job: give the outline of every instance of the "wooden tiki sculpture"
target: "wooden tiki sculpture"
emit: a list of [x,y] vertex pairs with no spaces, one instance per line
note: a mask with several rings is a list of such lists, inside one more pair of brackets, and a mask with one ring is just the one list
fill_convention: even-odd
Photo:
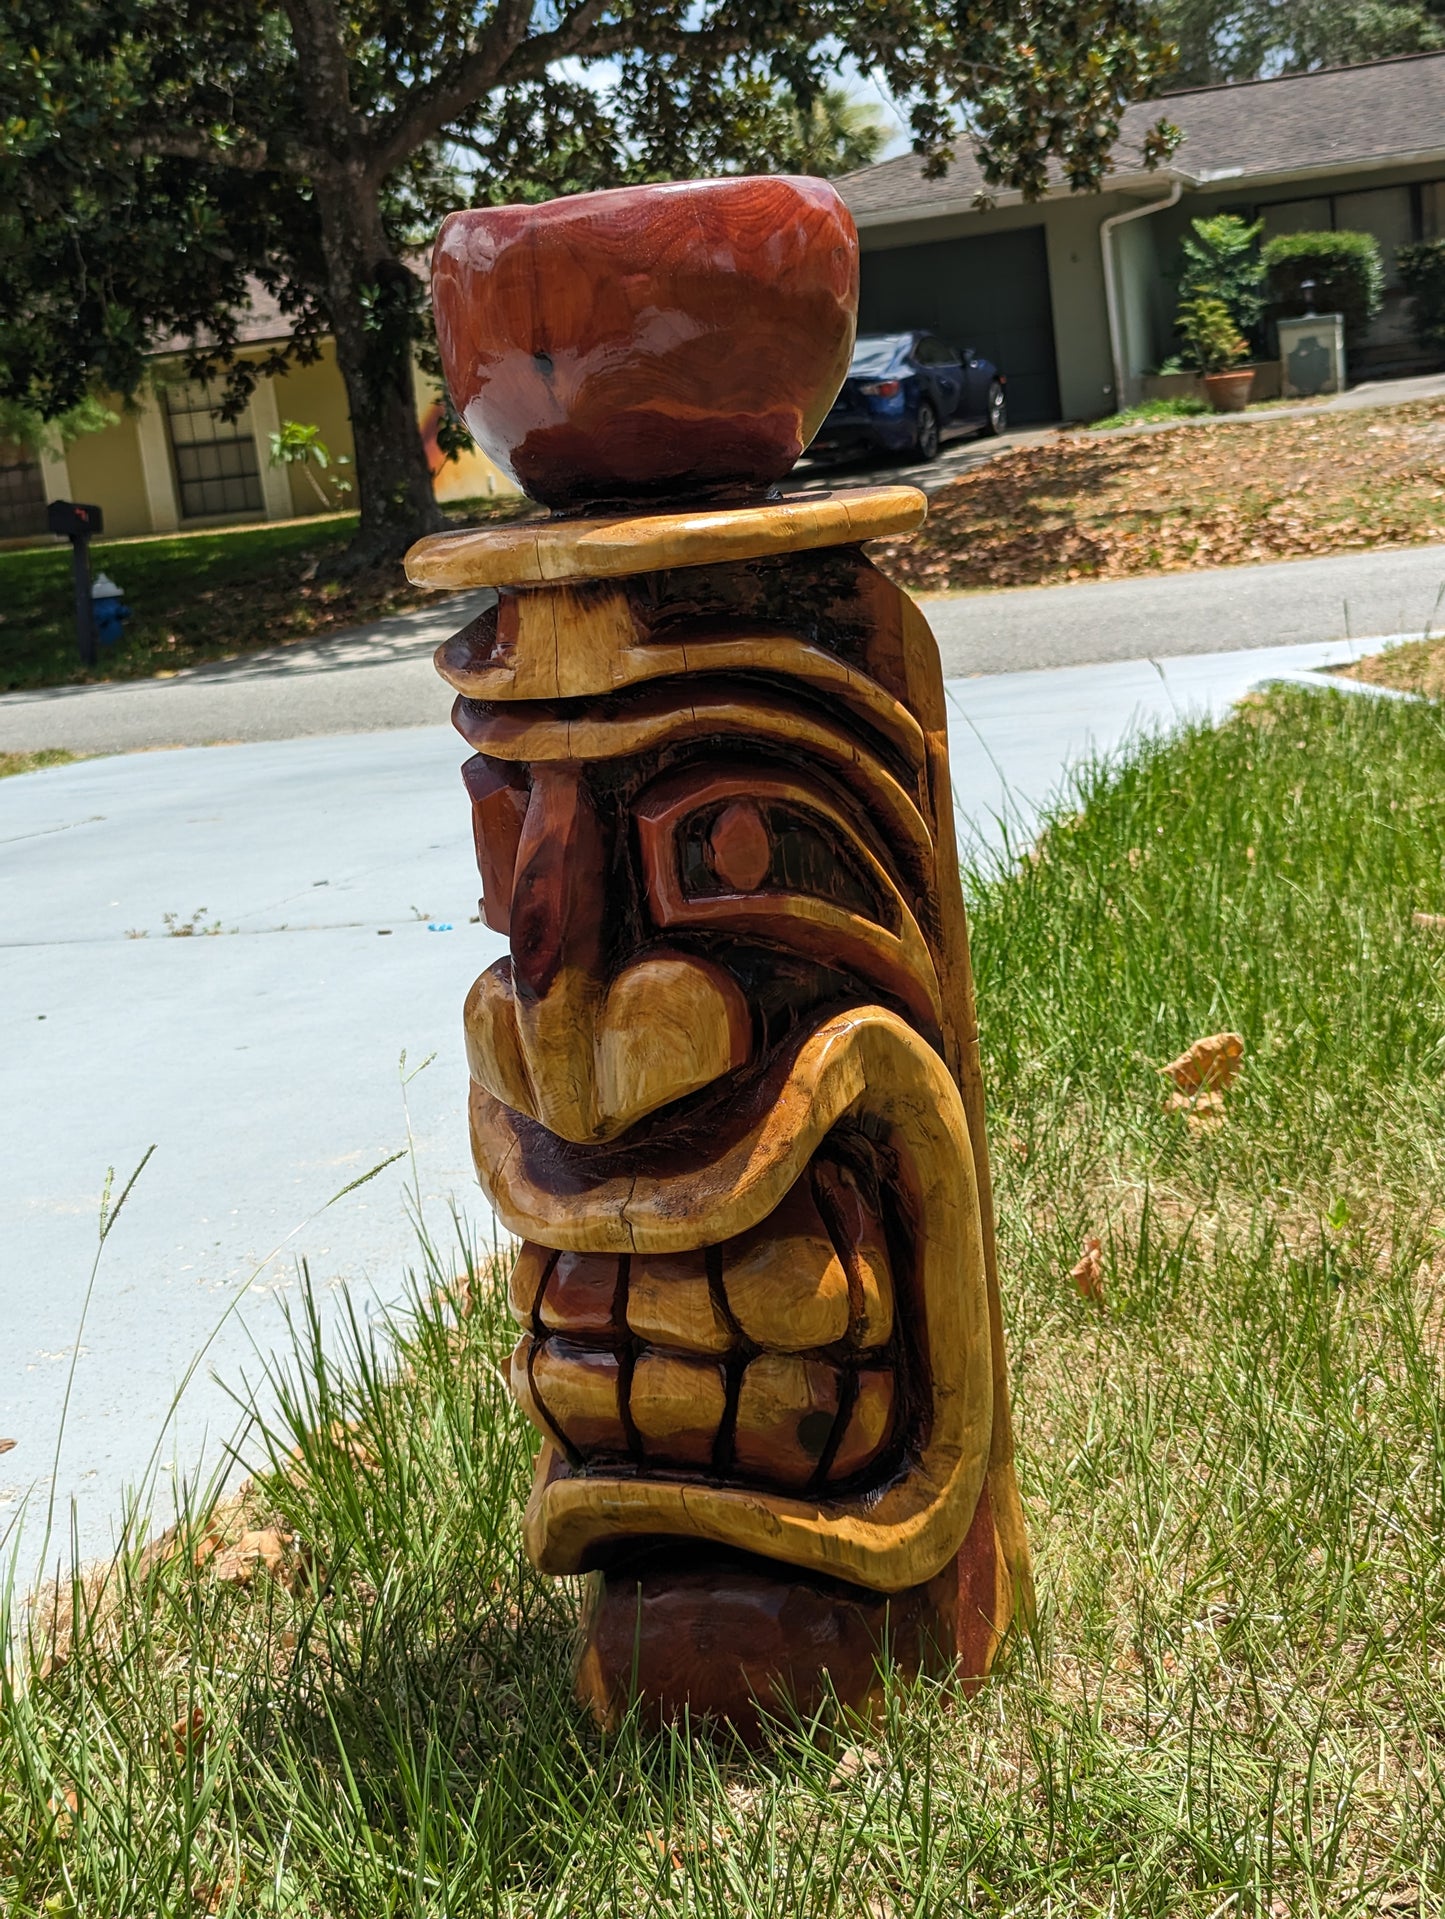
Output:
[[510,955],[477,979],[464,1010],[474,1159],[498,1218],[522,1242],[509,1293],[521,1329],[510,1380],[542,1441],[524,1532],[533,1561],[551,1574],[595,1573],[577,1683],[604,1720],[636,1691],[653,1718],[712,1713],[753,1730],[759,1708],[810,1707],[830,1683],[853,1706],[869,1701],[885,1645],[897,1663],[981,1677],[1031,1581],[1013,1464],[968,943],[956,861],[940,660],[922,613],[869,562],[863,542],[922,522],[923,495],[885,486],[784,502],[771,492],[817,429],[847,369],[855,327],[858,242],[842,201],[820,180],[768,178],[648,187],[451,216],[433,258],[437,329],[455,405],[484,449],[554,513],[549,520],[427,538],[407,560],[413,581],[498,588],[500,602],[439,649],[438,668],[456,692],[487,924],[509,937]]

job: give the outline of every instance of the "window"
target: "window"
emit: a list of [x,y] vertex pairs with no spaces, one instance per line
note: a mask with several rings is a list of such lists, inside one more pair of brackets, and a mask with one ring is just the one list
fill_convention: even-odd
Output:
[[219,413],[223,390],[219,382],[203,383],[173,383],[165,389],[165,407],[177,478],[182,519],[224,515],[262,514],[264,506],[254,435],[245,419],[227,421]]
[[1409,187],[1391,187],[1334,196],[1335,227],[1342,230],[1362,231],[1373,236],[1379,244],[1387,289],[1400,286],[1396,255],[1399,248],[1410,244],[1416,239],[1411,194]]
[[0,442],[0,539],[25,538],[47,531],[46,496],[42,472],[38,462],[31,453],[20,447]]

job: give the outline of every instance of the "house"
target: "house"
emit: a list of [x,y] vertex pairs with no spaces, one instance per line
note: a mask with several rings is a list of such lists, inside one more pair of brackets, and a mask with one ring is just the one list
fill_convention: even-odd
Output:
[[[222,382],[205,386],[185,378],[182,340],[167,341],[151,359],[151,378],[132,404],[108,397],[116,423],[79,437],[64,448],[51,444],[36,451],[0,443],[0,543],[31,540],[44,533],[46,502],[65,497],[101,506],[107,538],[281,520],[325,512],[349,504],[336,482],[345,480],[354,449],[345,389],[330,339],[324,340],[319,360],[259,380],[244,414],[228,422],[216,411]],[[432,382],[418,371],[414,376],[419,423],[427,446],[438,498],[446,501],[517,492],[514,483],[475,448],[453,463],[445,461],[435,443],[441,412]],[[290,334],[290,322],[260,284],[253,284],[250,305],[240,324],[240,357],[256,359]],[[317,426],[332,461],[331,467],[272,464],[269,443],[283,420]]]
[[[1010,412],[1015,424],[1095,417],[1139,398],[1144,376],[1174,351],[1172,266],[1191,218],[1226,211],[1264,220],[1266,234],[1329,228],[1370,231],[1380,242],[1387,274],[1386,304],[1351,367],[1351,377],[1419,366],[1395,269],[1395,249],[1414,240],[1445,237],[1445,52],[1170,94],[1125,110],[1113,171],[1101,193],[1072,194],[1063,183],[1034,204],[1002,191],[986,211],[974,205],[984,181],[973,155],[962,152],[941,179],[925,179],[921,161],[911,154],[856,172],[837,183],[858,224],[862,246],[860,325],[871,332],[927,326],[997,362],[1009,375]],[[1151,172],[1136,163],[1144,132],[1162,113],[1184,136],[1170,163]]]

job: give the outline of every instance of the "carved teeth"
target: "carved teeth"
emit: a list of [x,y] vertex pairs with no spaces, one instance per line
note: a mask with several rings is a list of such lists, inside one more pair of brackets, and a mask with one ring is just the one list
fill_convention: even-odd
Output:
[[532,1397],[540,1403],[550,1421],[578,1453],[626,1451],[626,1441],[619,1409],[620,1360],[616,1354],[558,1338],[537,1344],[530,1365]]
[[764,1354],[751,1362],[744,1373],[739,1392],[734,1449],[735,1466],[742,1474],[794,1488],[806,1486],[815,1474],[833,1432],[839,1406],[839,1377],[837,1369],[825,1362],[799,1359],[779,1354]]
[[893,1416],[895,1382],[892,1370],[862,1369],[856,1376],[856,1395],[843,1433],[831,1463],[829,1477],[836,1482],[850,1477],[869,1463],[880,1451],[889,1437]]
[[670,1463],[706,1467],[712,1464],[719,1429],[726,1411],[727,1391],[725,1369],[715,1361],[691,1360],[653,1351],[638,1355],[631,1384],[630,1409],[633,1423],[647,1457]]
[[743,1333],[755,1345],[774,1352],[799,1352],[829,1346],[847,1337],[850,1311],[848,1279],[805,1180],[800,1180],[773,1214],[750,1232],[726,1243],[722,1250],[723,1282],[730,1310]]
[[547,1329],[575,1335],[604,1336],[611,1333],[614,1326],[619,1265],[614,1257],[573,1252],[560,1252],[546,1282],[539,1308],[539,1316]]
[[629,1263],[627,1323],[632,1334],[650,1343],[698,1353],[725,1354],[736,1344],[734,1333],[714,1298],[707,1274],[705,1254],[700,1252],[632,1258]]
[[848,1164],[821,1156],[765,1221],[714,1250],[624,1258],[523,1246],[509,1283],[510,1310],[528,1330],[512,1358],[512,1390],[533,1424],[580,1460],[629,1458],[638,1466],[707,1472],[796,1490],[853,1479],[889,1446],[896,1422],[897,1379],[885,1353],[894,1326],[894,1294],[886,1237],[875,1205]]

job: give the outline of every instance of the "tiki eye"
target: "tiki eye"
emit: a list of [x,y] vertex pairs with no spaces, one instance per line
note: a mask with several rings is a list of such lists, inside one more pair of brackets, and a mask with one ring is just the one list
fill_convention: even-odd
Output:
[[732,798],[720,805],[699,808],[679,823],[677,843],[684,899],[700,899],[760,893],[800,894],[823,900],[885,926],[895,925],[894,909],[835,823],[804,806],[779,799]]
[[753,891],[761,885],[771,866],[773,850],[771,838],[757,807],[750,801],[734,801],[717,813],[708,832],[706,855],[711,870],[727,888],[740,892]]
[[529,786],[525,768],[514,763],[491,759],[479,753],[462,765],[462,777],[472,803],[473,830],[478,868],[484,892],[479,903],[485,923],[499,934],[510,935],[510,913],[517,853],[529,799]]

